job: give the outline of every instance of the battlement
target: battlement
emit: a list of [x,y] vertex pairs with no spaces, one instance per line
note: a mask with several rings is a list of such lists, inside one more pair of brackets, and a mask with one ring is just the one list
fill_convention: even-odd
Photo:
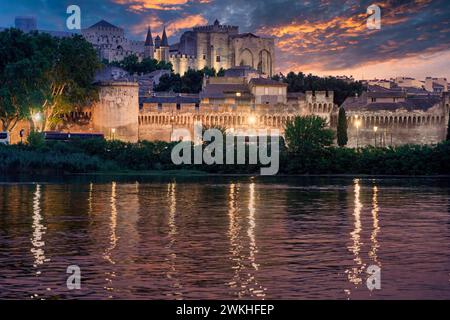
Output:
[[197,57],[192,55],[180,54],[171,54],[170,57],[172,59],[179,59],[196,60],[197,58]]
[[333,97],[334,95],[334,91],[307,91],[304,93],[308,96],[314,96],[319,97],[323,96],[328,97]]
[[204,26],[194,27],[193,30],[199,32],[233,32],[238,33],[239,29],[239,27],[238,26],[224,25],[207,25],[209,26]]

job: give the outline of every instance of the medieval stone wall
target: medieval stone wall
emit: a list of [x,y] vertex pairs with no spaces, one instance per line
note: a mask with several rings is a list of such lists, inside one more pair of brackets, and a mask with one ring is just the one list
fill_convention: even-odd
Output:
[[442,108],[437,106],[426,112],[389,112],[385,111],[379,112],[369,112],[347,113],[348,133],[349,140],[347,146],[352,147],[372,145],[373,146],[397,146],[407,144],[435,144],[440,142],[445,139],[448,118],[444,113]]
[[193,136],[194,125],[201,123],[204,127],[217,126],[225,128],[231,132],[235,132],[251,130],[269,130],[277,129],[282,134],[284,134],[284,127],[287,121],[295,119],[293,118],[304,113],[304,109],[297,104],[280,106],[256,105],[253,109],[247,105],[225,106],[221,106],[204,104],[197,106],[194,104],[187,104],[178,109],[176,104],[165,104],[162,108],[155,104],[144,104],[144,108],[140,112],[139,116],[140,140],[151,140],[170,141],[173,132],[178,129],[187,129]]
[[137,142],[139,138],[138,118],[139,114],[139,109],[138,92],[139,88],[137,83],[119,82],[100,83],[99,102],[92,107],[92,124],[95,131],[103,133],[106,138],[112,138],[132,142]]

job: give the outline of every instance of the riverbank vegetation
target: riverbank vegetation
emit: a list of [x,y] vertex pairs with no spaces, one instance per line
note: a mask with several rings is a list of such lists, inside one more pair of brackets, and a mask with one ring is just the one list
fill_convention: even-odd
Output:
[[[33,133],[28,139],[27,143],[8,146],[0,145],[0,174],[25,173],[64,173],[125,172],[182,170],[220,174],[259,174],[262,165],[190,164],[178,165],[173,164],[171,154],[176,143],[142,141],[138,143],[129,143],[99,139],[83,140],[76,140],[68,142],[45,142],[40,133]],[[355,149],[335,146],[332,142],[336,132],[326,127],[323,119],[313,116],[298,117],[286,125],[286,142],[280,140],[280,174],[357,174],[380,175],[450,175],[450,142],[446,141],[434,146],[410,145],[383,148],[367,147]],[[202,148],[207,148],[209,144],[205,143]]]

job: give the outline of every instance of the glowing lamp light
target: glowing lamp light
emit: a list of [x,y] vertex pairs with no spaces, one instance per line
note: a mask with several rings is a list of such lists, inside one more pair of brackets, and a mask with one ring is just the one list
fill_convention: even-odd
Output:
[[33,115],[33,120],[36,122],[40,122],[42,120],[42,116],[41,113],[37,113]]
[[253,125],[256,124],[256,117],[254,116],[250,116],[248,120],[249,124]]
[[116,129],[114,128],[112,128],[111,131],[112,134],[115,134],[116,133]]
[[241,93],[240,92],[236,92],[236,96],[239,97],[241,97]]
[[375,133],[378,131],[378,127],[376,126],[375,125],[373,129]]
[[356,128],[359,128],[361,124],[361,122],[362,121],[358,120],[355,122]]

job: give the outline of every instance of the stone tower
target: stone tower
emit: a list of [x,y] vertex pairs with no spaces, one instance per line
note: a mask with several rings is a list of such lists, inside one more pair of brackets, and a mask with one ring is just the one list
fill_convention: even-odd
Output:
[[92,122],[94,130],[103,133],[107,139],[115,139],[130,142],[137,142],[139,138],[139,125],[138,121],[139,113],[139,87],[138,83],[130,82],[107,81],[99,83],[99,101],[93,106],[92,113]]
[[170,58],[170,47],[168,42],[168,38],[166,33],[166,29],[164,26],[164,28],[160,45],[160,54],[161,58],[160,60],[167,62],[169,62]]
[[154,53],[155,49],[153,41],[153,39],[150,26],[149,25],[145,43],[144,54],[144,58],[154,59]]

